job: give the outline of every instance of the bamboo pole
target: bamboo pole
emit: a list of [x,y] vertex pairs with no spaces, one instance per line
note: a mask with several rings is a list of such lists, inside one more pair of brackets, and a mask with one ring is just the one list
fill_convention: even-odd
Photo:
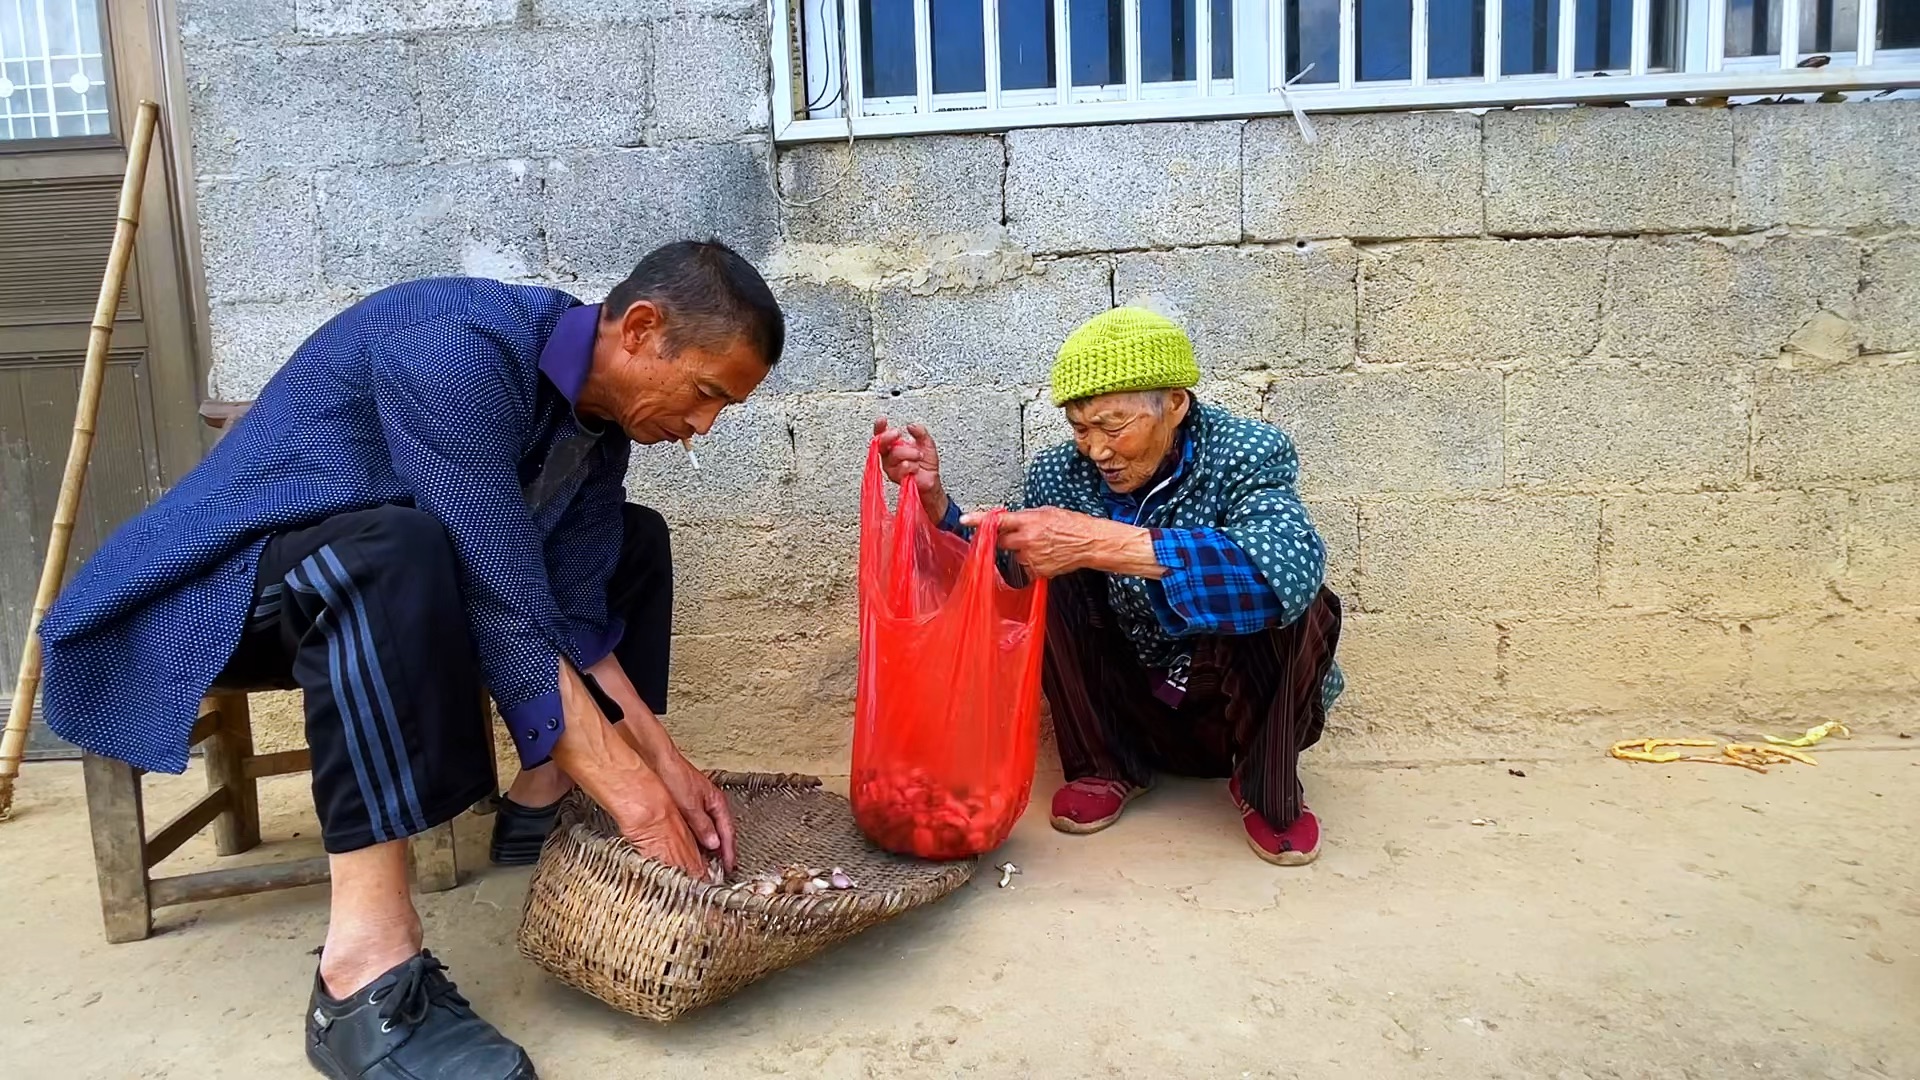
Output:
[[158,118],[158,104],[142,100],[137,109],[119,203],[117,223],[89,335],[72,436],[38,588],[32,608],[9,717],[0,744],[0,821],[11,816],[15,780],[20,768],[42,672],[42,655],[38,627],[61,587],[72,534],[92,450],[109,348],[126,271],[132,256],[150,150]]

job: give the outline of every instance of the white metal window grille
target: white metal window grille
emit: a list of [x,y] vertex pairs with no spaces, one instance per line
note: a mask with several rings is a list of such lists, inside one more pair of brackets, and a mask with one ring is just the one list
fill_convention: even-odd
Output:
[[111,133],[103,31],[98,0],[0,0],[0,141],[107,135]]
[[774,0],[776,136],[783,141],[1142,120],[1195,119],[1315,111],[1480,107],[1920,87],[1920,0]]

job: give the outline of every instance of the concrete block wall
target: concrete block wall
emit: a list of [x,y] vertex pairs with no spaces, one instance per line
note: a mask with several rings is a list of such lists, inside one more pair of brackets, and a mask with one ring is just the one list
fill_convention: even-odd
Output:
[[693,472],[675,446],[640,452],[628,487],[674,521],[679,574],[674,728],[692,751],[716,762],[833,766],[844,752],[855,664],[854,524],[868,428],[878,413],[932,424],[958,498],[985,504],[1017,490],[1022,461],[1066,432],[1039,392],[1054,347],[1080,319],[1116,303],[1147,303],[1186,323],[1206,373],[1201,395],[1285,426],[1301,446],[1304,491],[1330,548],[1330,583],[1346,598],[1349,692],[1327,749],[1364,755],[1510,742],[1557,744],[1607,733],[1890,720],[1920,686],[1920,107],[1917,103],[1325,116],[1310,147],[1287,118],[1041,130],[809,145],[768,153],[764,16],[738,1],[299,0],[278,6],[181,0],[203,237],[213,304],[214,395],[248,396],[316,323],[380,284],[426,274],[469,273],[557,285],[594,300],[649,246],[685,234],[720,235],[768,271],[792,319],[789,357],[754,401],[725,415]]

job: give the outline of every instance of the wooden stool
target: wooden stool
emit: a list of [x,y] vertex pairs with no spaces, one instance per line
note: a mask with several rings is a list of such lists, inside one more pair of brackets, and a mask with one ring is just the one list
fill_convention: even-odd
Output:
[[[150,937],[153,909],[324,882],[329,878],[327,856],[155,878],[151,870],[209,824],[214,826],[216,851],[223,856],[245,852],[260,844],[257,786],[259,778],[305,771],[311,767],[308,748],[255,755],[246,692],[220,690],[204,699],[189,745],[202,747],[209,792],[149,837],[144,826],[141,770],[118,760],[87,754],[83,758],[84,781],[106,936],[114,944]],[[410,838],[415,883],[424,892],[446,891],[457,884],[453,830],[451,821]]]

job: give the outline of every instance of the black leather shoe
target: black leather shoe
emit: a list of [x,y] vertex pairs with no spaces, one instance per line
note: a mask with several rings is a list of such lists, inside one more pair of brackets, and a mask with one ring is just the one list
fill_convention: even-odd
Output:
[[495,865],[515,866],[530,865],[537,862],[540,851],[557,818],[561,799],[546,807],[529,808],[502,795],[497,799],[490,849],[490,859]]
[[446,974],[446,968],[425,949],[344,1000],[331,998],[317,974],[306,1021],[306,1050],[313,1067],[334,1080],[537,1080],[536,1072],[524,1050],[477,1016]]

